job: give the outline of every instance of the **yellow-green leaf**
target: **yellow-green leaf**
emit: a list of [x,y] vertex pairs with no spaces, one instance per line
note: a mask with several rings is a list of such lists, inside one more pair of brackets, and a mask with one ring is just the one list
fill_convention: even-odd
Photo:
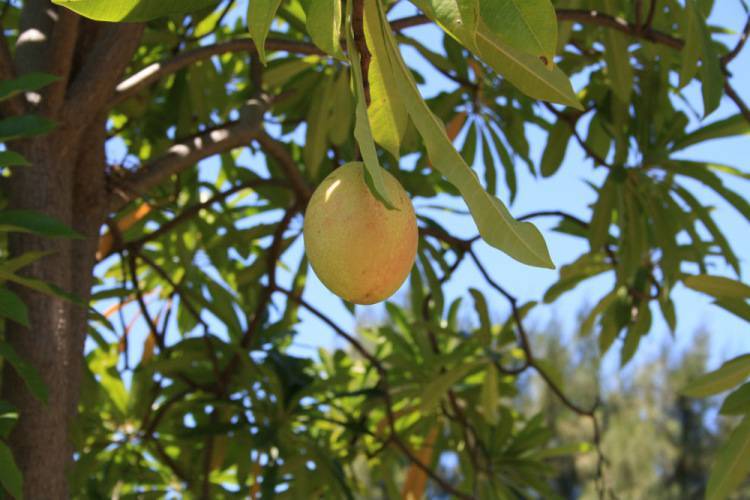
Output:
[[481,18],[494,35],[501,39],[514,49],[525,52],[537,57],[543,57],[546,61],[548,66],[552,66],[557,43],[558,30],[556,13],[553,6],[549,0],[480,0]]
[[706,491],[706,498],[710,500],[718,500],[726,498],[745,480],[750,472],[750,416],[746,416],[728,437],[727,441],[720,450],[712,468]]
[[160,0],[156,1],[132,0],[52,0],[52,3],[65,7],[83,16],[97,21],[118,22],[140,22],[171,15],[184,14],[217,4],[216,0]]
[[703,375],[690,383],[680,391],[684,395],[690,397],[701,398],[720,393],[737,386],[750,376],[750,354],[746,354],[735,358],[725,363],[718,369]]
[[484,190],[475,174],[455,149],[441,122],[431,111],[422,98],[410,72],[406,67],[394,41],[389,27],[385,27],[385,17],[381,11],[381,29],[389,43],[389,59],[393,76],[411,119],[424,141],[432,166],[448,179],[459,191],[466,202],[482,237],[489,244],[521,262],[538,267],[554,268],[543,236],[532,223],[516,221],[502,202],[489,194]]
[[248,25],[249,33],[255,43],[260,60],[264,65],[266,64],[265,45],[265,41],[276,13],[282,0],[250,0],[248,14]]

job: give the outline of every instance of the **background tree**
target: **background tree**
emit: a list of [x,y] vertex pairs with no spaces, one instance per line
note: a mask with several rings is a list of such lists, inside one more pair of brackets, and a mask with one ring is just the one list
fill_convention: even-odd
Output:
[[[144,0],[10,0],[1,12],[0,76],[9,81],[43,71],[57,80],[0,102],[6,121],[32,114],[58,123],[51,133],[31,138],[1,137],[31,165],[11,170],[4,189],[11,208],[44,212],[82,236],[76,239],[13,232],[8,243],[11,259],[51,252],[24,268],[23,276],[56,285],[51,295],[13,288],[26,305],[4,304],[5,309],[27,310],[30,326],[7,322],[6,342],[40,373],[50,394],[45,405],[9,366],[3,373],[3,397],[21,414],[8,439],[28,498],[183,494],[201,498],[289,496],[421,495],[425,490],[462,498],[553,494],[551,456],[572,451],[554,440],[542,416],[518,413],[512,399],[520,373],[534,370],[563,405],[588,423],[598,496],[614,494],[602,448],[602,412],[594,393],[581,404],[567,395],[567,381],[532,346],[523,319],[539,305],[521,302],[476,250],[481,240],[528,266],[553,267],[544,238],[529,219],[558,217],[557,231],[589,242],[590,250],[560,269],[560,278],[543,299],[548,303],[592,276],[609,275],[615,284],[584,320],[583,330],[595,332],[600,355],[621,338],[623,366],[631,359],[658,313],[675,329],[674,288],[679,282],[716,298],[716,305],[749,320],[750,287],[740,282],[741,263],[690,179],[714,191],[749,220],[749,202],[724,181],[749,178],[742,169],[684,159],[687,146],[748,132],[750,112],[732,85],[731,65],[744,46],[750,23],[729,47],[719,42],[707,22],[713,1],[636,0],[534,1],[446,0],[379,1],[287,0],[148,2]],[[393,173],[413,196],[441,205],[460,195],[481,235],[469,240],[450,233],[441,219],[420,212],[420,248],[405,308],[389,303],[390,324],[355,335],[335,323],[305,291],[308,262],[291,258],[300,237],[301,215],[314,186],[337,165],[361,158],[376,196],[383,167]],[[606,176],[586,220],[558,209],[513,217],[506,207],[521,189],[517,167],[547,177],[557,174],[569,143],[577,144]],[[446,300],[442,287],[462,262],[469,262],[512,309],[509,317],[493,323],[483,294],[468,290],[479,321],[470,329],[456,323],[460,302]],[[750,418],[743,418],[719,453],[706,494],[722,498],[741,482],[750,468]],[[300,310],[319,318],[352,349],[296,358],[288,349],[298,329]],[[683,395],[702,398],[735,387],[750,375],[747,355],[692,383]],[[735,116],[694,125],[678,99],[691,81],[700,84],[705,118],[726,98],[738,108]],[[424,101],[418,87],[423,77],[398,49],[411,47],[456,86]],[[408,36],[409,28],[434,22],[446,33],[441,48]],[[541,163],[532,162],[526,132],[533,124],[549,134]],[[747,384],[729,396],[721,411],[745,416],[750,406]],[[735,277],[711,276],[716,262],[725,262]],[[204,158],[220,157],[218,168],[196,167]],[[148,326],[144,339],[133,334],[135,321]],[[499,172],[510,195],[497,198]],[[580,90],[575,93],[566,75],[574,75]]]

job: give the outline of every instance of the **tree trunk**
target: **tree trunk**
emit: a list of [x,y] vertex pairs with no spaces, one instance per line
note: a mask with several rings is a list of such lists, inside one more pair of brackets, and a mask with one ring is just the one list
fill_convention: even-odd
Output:
[[[11,256],[33,251],[53,252],[24,269],[22,274],[46,281],[76,295],[88,305],[100,228],[106,219],[110,200],[105,177],[105,154],[107,103],[138,45],[144,25],[97,23],[82,19],[68,10],[52,5],[49,0],[24,0],[13,62],[3,39],[2,79],[34,71],[51,73],[60,77],[56,83],[0,109],[3,113],[14,115],[31,112],[46,116],[58,122],[58,128],[49,135],[17,142],[11,145],[30,161],[31,166],[15,170],[7,183],[10,207],[44,212],[84,235],[82,239],[55,239],[20,233],[12,233],[8,239]],[[38,370],[50,393],[46,404],[36,400],[13,370],[6,363],[2,379],[2,396],[19,410],[19,420],[10,437],[14,457],[22,472],[25,498],[49,500],[68,498],[67,473],[72,462],[73,448],[70,438],[70,425],[76,413],[82,373],[83,351],[87,325],[87,307],[16,286],[15,290],[28,307],[31,327],[27,329],[11,322],[7,323],[6,338],[22,358]]]
[[[87,313],[85,307],[21,288],[16,289],[28,307],[31,326],[29,330],[13,323],[8,323],[7,338],[22,358],[30,362],[40,372],[49,392],[49,399],[46,405],[33,397],[12,369],[6,369],[3,378],[3,397],[12,403],[20,412],[18,423],[11,436],[11,445],[24,477],[24,497],[31,499],[67,499],[66,472],[72,458],[72,447],[69,437],[70,421],[74,417],[79,394]],[[10,248],[13,255],[38,250],[55,252],[27,268],[27,275],[47,281],[74,293],[87,303],[89,299],[98,234],[106,213],[104,166],[104,123],[98,121],[82,136],[74,131],[62,130],[50,136],[26,142],[21,149],[33,166],[15,172],[10,183],[11,206],[43,212],[65,223],[85,236],[82,240],[52,239],[18,233],[11,235]],[[80,175],[85,169],[88,175],[84,178]]]

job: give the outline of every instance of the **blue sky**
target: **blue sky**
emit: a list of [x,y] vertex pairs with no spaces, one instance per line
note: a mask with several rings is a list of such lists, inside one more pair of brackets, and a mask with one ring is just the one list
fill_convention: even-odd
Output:
[[[643,341],[635,360],[622,373],[626,378],[635,365],[657,353],[666,343],[678,353],[690,348],[695,333],[701,328],[711,332],[711,365],[715,366],[725,359],[750,350],[750,326],[720,309],[712,306],[708,298],[680,287],[674,293],[678,316],[678,327],[672,339],[658,311],[650,335]],[[594,194],[584,181],[600,184],[605,175],[602,169],[596,170],[577,145],[571,144],[564,163],[557,175],[547,180],[531,178],[525,167],[518,169],[520,190],[511,211],[516,216],[539,210],[564,210],[588,220],[590,215],[589,204],[594,201]],[[519,263],[483,243],[476,247],[483,262],[497,280],[523,301],[540,300],[546,289],[557,280],[557,272],[529,267]],[[576,316],[588,305],[592,305],[612,288],[612,276],[605,276],[588,281],[553,304],[536,308],[529,318],[529,327],[544,326],[551,321],[561,326],[560,335],[572,339]],[[486,285],[468,259],[457,271],[445,287],[446,302],[463,296],[462,317],[473,320],[473,307],[468,291],[470,287],[481,289],[487,297],[493,320],[504,320],[509,312],[507,303]],[[357,307],[357,317],[350,315],[339,299],[330,292],[310,272],[305,298],[327,313],[343,327],[353,329],[357,321],[370,322],[382,317],[384,306]],[[718,221],[746,269],[750,261],[749,224],[707,189],[697,189],[701,202],[715,204]],[[686,151],[684,157],[731,165],[750,172],[747,157],[750,141],[746,136],[715,141]],[[292,352],[298,355],[314,355],[317,347],[346,347],[323,323],[303,310]],[[589,248],[580,240],[552,232],[556,219],[538,219],[536,223],[547,240],[553,260],[558,267],[570,262]],[[710,21],[740,31],[746,18],[739,1],[725,0],[717,3]],[[452,86],[451,82],[425,64],[411,49],[403,52],[409,64],[421,71],[428,82],[421,90],[428,96]],[[473,236],[477,231],[470,218],[421,209],[428,201],[416,199],[417,211],[437,217],[457,236]],[[750,101],[750,48],[735,60],[730,68],[734,74],[733,85],[746,101]],[[534,161],[540,160],[547,136],[534,127],[528,127],[527,134]],[[429,46],[440,47],[440,31],[434,27],[417,27],[409,30],[409,35],[429,42]],[[707,119],[712,121],[737,113],[734,104],[725,97],[720,108]],[[140,347],[145,325],[141,322],[131,334],[135,348],[131,355],[133,362],[140,358]],[[304,250],[299,240],[286,255],[285,262],[294,270]],[[214,158],[200,163],[202,178],[213,179],[219,165]],[[618,372],[619,345],[606,356],[605,371]],[[750,182],[733,179],[727,184],[740,194],[749,192]],[[700,86],[694,85],[686,90],[694,106],[700,109]],[[244,154],[239,161],[247,165],[262,165],[262,159]],[[121,148],[114,144],[109,151],[113,158],[121,158]],[[502,182],[497,193],[505,202],[510,198]],[[411,9],[398,7],[393,17],[411,14]],[[465,208],[460,200],[441,200],[456,208]],[[290,273],[279,270],[281,283],[288,283]],[[731,47],[735,42],[736,36],[722,36]],[[292,227],[299,230],[303,218],[297,217]],[[578,90],[585,83],[573,78],[573,82]],[[176,325],[172,325],[170,337],[177,338]],[[712,272],[727,273],[727,269],[718,266]],[[742,278],[746,283],[750,275],[745,268]],[[293,139],[305,138],[298,132]],[[237,15],[247,10],[240,6]],[[110,304],[101,303],[102,310]],[[393,300],[400,300],[398,293]]]

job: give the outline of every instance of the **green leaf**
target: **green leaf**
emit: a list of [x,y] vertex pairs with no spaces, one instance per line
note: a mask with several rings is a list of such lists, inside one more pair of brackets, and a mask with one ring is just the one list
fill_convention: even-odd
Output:
[[350,77],[349,70],[345,68],[340,71],[338,76],[334,85],[333,100],[330,118],[332,122],[329,129],[329,139],[332,144],[339,146],[348,141],[352,134],[352,125],[354,114],[354,105],[352,93],[350,87]]
[[387,48],[380,25],[377,2],[369,0],[364,3],[364,29],[367,44],[372,55],[368,73],[369,79],[371,102],[367,109],[367,113],[374,140],[385,149],[397,160],[400,156],[400,146],[408,125],[408,114],[400,98],[397,87],[389,70]]
[[0,210],[0,231],[28,232],[50,237],[63,237],[80,239],[82,236],[57,220],[43,213],[39,212],[24,210]]
[[[696,16],[698,20],[700,30],[698,37],[701,43],[702,59],[702,63],[699,69],[702,85],[702,91],[704,106],[704,117],[712,113],[719,105],[723,93],[724,77],[719,56],[714,46],[710,31],[705,19],[696,8]],[[689,0],[688,1],[693,2],[696,0]]]
[[430,8],[427,0],[412,0],[428,17],[439,24],[450,34],[477,55],[498,73],[506,78],[515,86],[524,93],[534,98],[564,104],[579,109],[583,109],[566,75],[557,67],[550,69],[536,56],[516,49],[500,39],[486,25],[481,19],[477,23],[476,42],[463,31],[457,28],[451,28],[450,19],[440,18],[440,13]]
[[717,121],[696,130],[678,139],[672,147],[673,152],[684,149],[692,145],[715,139],[741,135],[746,135],[750,134],[750,124],[742,114],[737,114],[728,118]]
[[272,23],[281,2],[281,0],[250,0],[248,14],[248,29],[251,37],[255,43],[259,58],[264,65],[266,64],[265,46],[265,42]]
[[83,306],[83,301],[75,295],[65,291],[53,284],[47,283],[38,279],[22,277],[17,275],[0,270],[0,280],[11,281],[36,291],[55,297],[67,300],[75,304]]
[[347,46],[351,59],[352,74],[357,102],[356,106],[354,135],[360,149],[372,194],[388,208],[392,208],[393,204],[388,195],[385,185],[367,113],[367,106],[364,92],[362,72],[359,53],[356,51],[351,33],[347,29]]
[[680,88],[684,87],[694,78],[698,71],[698,61],[701,55],[702,49],[700,39],[702,32],[697,12],[693,0],[687,0],[683,11],[682,30],[683,38],[685,44],[681,53]]
[[30,165],[30,162],[21,155],[13,151],[9,151],[0,151],[0,167],[25,166]]
[[746,299],[750,298],[750,286],[738,281],[728,278],[716,276],[704,275],[694,275],[683,278],[685,285],[694,290],[710,295],[719,299]]
[[729,395],[724,401],[720,410],[720,414],[725,415],[742,415],[750,413],[750,383],[745,383]]
[[496,367],[491,363],[487,363],[485,370],[485,378],[482,386],[480,398],[480,412],[490,426],[497,425],[499,420],[499,400],[498,377]]
[[314,43],[325,52],[330,55],[339,57],[343,57],[340,43],[341,35],[342,12],[340,0],[306,0],[303,2],[306,18],[306,28]]
[[24,115],[22,116],[12,117],[0,120],[0,141],[5,142],[20,138],[46,134],[56,127],[56,123],[46,118],[35,115]]
[[5,342],[0,342],[0,356],[12,365],[14,369],[27,386],[32,395],[42,402],[46,403],[48,399],[48,390],[37,370],[30,364],[21,358],[12,347],[11,345]]
[[31,252],[27,252],[19,256],[0,263],[0,271],[7,273],[12,273],[27,266],[32,263],[55,252],[48,251],[33,251]]
[[65,7],[83,16],[97,21],[120,22],[141,22],[172,15],[180,15],[199,10],[217,4],[216,0],[161,0],[157,1],[141,0],[52,0],[52,3]]
[[720,307],[746,321],[750,322],[750,304],[740,299],[721,299],[713,303]]
[[303,152],[303,162],[310,178],[314,180],[318,179],[321,165],[328,149],[327,138],[332,121],[330,115],[334,85],[334,81],[329,77],[324,77],[314,89],[306,120],[307,124],[305,142]]
[[469,291],[472,296],[474,303],[480,322],[480,337],[483,345],[489,346],[491,341],[491,323],[489,315],[489,312],[486,300],[483,294],[478,290],[474,288],[470,288]]
[[23,500],[22,485],[22,476],[21,472],[16,464],[10,449],[4,442],[0,441],[0,483],[9,494],[17,500]]
[[0,287],[0,316],[10,319],[26,327],[30,326],[27,307],[19,297],[9,290],[3,287]]
[[[413,123],[423,138],[432,166],[448,179],[459,191],[466,202],[482,237],[490,245],[503,251],[520,262],[540,267],[554,268],[544,238],[536,227],[530,223],[516,221],[500,200],[488,194],[482,187],[476,175],[455,149],[442,124],[425,103],[418,90],[411,74],[405,67],[388,27],[385,36],[390,42],[389,56],[393,75]],[[384,17],[381,11],[381,30]]]
[[556,14],[553,6],[549,0],[480,0],[481,18],[492,33],[511,47],[519,51],[526,52],[534,56],[546,58],[547,65],[551,67],[557,46],[558,26]]
[[515,170],[515,165],[500,136],[500,132],[493,127],[487,127],[485,135],[489,136],[492,138],[495,149],[502,163],[505,174],[505,180],[510,192],[510,200],[513,204],[517,194],[517,178]]
[[[612,29],[606,29],[605,42],[606,47],[605,56],[607,63],[607,70],[612,90],[622,103],[630,103],[630,97],[633,87],[633,82],[634,76],[628,48],[629,38],[624,34]],[[613,11],[613,0],[605,0],[605,5],[608,11]]]
[[430,413],[436,408],[440,401],[450,389],[472,371],[480,367],[485,365],[479,362],[474,362],[453,367],[436,377],[424,386],[423,397],[420,406],[421,413]]
[[60,79],[57,76],[44,73],[32,72],[20,76],[12,80],[0,80],[0,101],[8,99],[20,93],[34,91],[44,87]]
[[539,58],[512,48],[496,38],[487,34],[485,30],[479,30],[477,37],[478,55],[498,73],[504,77],[522,92],[533,98],[567,105],[579,110],[583,109],[577,97],[567,76],[557,67],[550,69],[543,64]]
[[553,126],[549,133],[548,139],[541,162],[541,172],[543,177],[549,177],[555,174],[560,167],[562,163],[566,153],[569,141],[572,135],[572,128],[563,120],[558,120]]
[[480,2],[477,0],[413,0],[413,3],[429,16],[435,20],[444,30],[462,42],[465,46],[471,50],[475,50],[475,40],[478,20],[480,13]]
[[652,323],[652,315],[648,304],[642,304],[638,310],[638,316],[635,323],[629,328],[625,339],[621,353],[621,367],[625,366],[633,357],[636,352],[641,340],[649,331]]
[[615,206],[616,193],[617,187],[614,180],[609,176],[601,188],[596,202],[593,208],[593,212],[589,228],[588,235],[591,251],[597,252],[601,251],[608,240],[610,235],[610,227],[612,220],[612,212]]
[[702,398],[723,392],[743,382],[750,374],[750,354],[746,354],[738,357],[726,362],[718,369],[712,372],[706,374],[693,381],[680,391],[684,395],[689,397]]
[[592,309],[581,325],[581,334],[586,335],[592,331],[597,317],[609,307],[618,297],[621,292],[621,289],[616,289],[603,297]]
[[724,499],[745,480],[750,470],[750,416],[746,416],[728,437],[727,442],[720,450],[712,468],[706,491],[706,498],[710,500]]

